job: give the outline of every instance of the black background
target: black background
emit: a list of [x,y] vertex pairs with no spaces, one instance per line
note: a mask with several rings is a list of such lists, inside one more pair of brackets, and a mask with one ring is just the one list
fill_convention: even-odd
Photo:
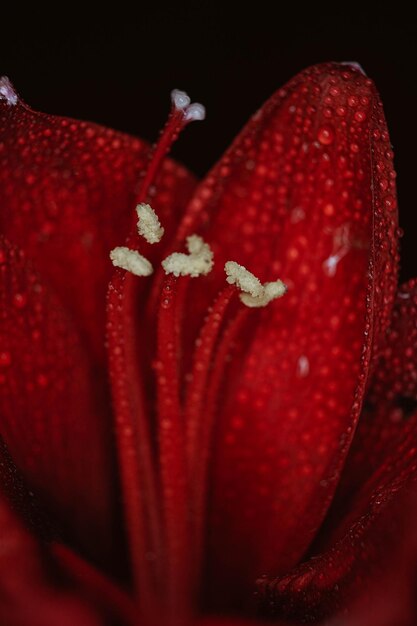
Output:
[[401,224],[405,232],[402,245],[403,279],[417,273],[415,200],[416,160],[416,30],[414,21],[401,4],[390,2],[386,8],[335,2],[330,7],[312,2],[308,8],[295,2],[267,4],[254,0],[250,5],[206,2],[168,4],[139,2],[131,10],[121,3],[95,11],[86,4],[81,11],[72,5],[57,5],[54,10],[42,11],[39,6],[29,14],[22,4],[15,15],[3,15],[0,31],[0,73],[8,75],[24,99],[33,107],[44,111],[95,121],[153,140],[164,121],[169,105],[169,92],[174,87],[187,90],[193,99],[205,103],[208,113],[205,125],[194,125],[184,135],[174,150],[174,155],[200,176],[215,162],[247,119],[271,94],[294,74],[308,65],[327,60],[358,61],[375,81],[382,96],[396,156]]

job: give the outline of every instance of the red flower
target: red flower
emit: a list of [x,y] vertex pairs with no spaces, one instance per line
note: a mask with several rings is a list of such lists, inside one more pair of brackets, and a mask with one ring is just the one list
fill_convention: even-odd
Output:
[[[279,621],[375,626],[414,625],[412,586],[416,554],[414,481],[416,473],[417,367],[417,281],[397,288],[397,213],[393,157],[380,100],[372,82],[353,64],[324,64],[307,69],[278,91],[254,116],[213,170],[198,184],[184,168],[163,157],[173,136],[201,109],[191,108],[177,91],[169,123],[155,151],[141,141],[95,125],[32,112],[17,96],[7,79],[0,80],[0,164],[1,273],[0,374],[1,396],[0,623],[8,626],[128,624],[226,624],[218,615],[253,616],[253,607]],[[150,202],[165,231],[160,243],[148,244],[133,227],[124,252],[111,253],[115,263],[138,262],[137,250],[153,265],[154,275],[141,278],[111,265],[109,251],[124,245],[136,203]],[[244,305],[238,288],[225,282],[224,264],[231,260],[251,271],[252,305],[266,296],[265,282],[282,279],[288,290],[285,296],[256,309]],[[193,234],[201,236],[187,241],[196,277],[165,274],[160,262],[178,251],[170,270],[191,266],[184,243]],[[245,277],[235,264],[229,271],[239,284]]]

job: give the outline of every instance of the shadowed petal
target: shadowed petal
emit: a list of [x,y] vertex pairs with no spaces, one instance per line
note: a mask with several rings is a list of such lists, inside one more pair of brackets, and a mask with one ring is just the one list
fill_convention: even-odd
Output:
[[210,542],[208,552],[211,589],[227,603],[240,604],[242,589],[248,592],[258,574],[280,573],[296,562],[314,537],[332,498],[359,414],[373,350],[387,327],[395,290],[397,258],[396,241],[396,203],[392,156],[382,108],[374,84],[355,68],[330,64],[307,69],[271,98],[253,118],[217,166],[198,188],[185,218],[178,238],[192,231],[202,235],[214,248],[216,263],[213,272],[193,290],[192,308],[186,318],[192,321],[206,308],[212,295],[224,282],[223,263],[231,258],[255,273],[262,281],[280,278],[289,286],[286,297],[252,314],[236,345],[218,409],[212,482]]
[[368,624],[389,624],[398,623],[415,624],[414,581],[417,562],[416,505],[417,449],[415,445],[417,430],[417,412],[411,419],[413,427],[408,433],[364,486],[353,501],[348,516],[337,530],[337,540],[331,543],[324,552],[295,568],[291,573],[275,579],[266,577],[259,581],[259,589],[267,612],[307,618],[311,621],[350,606],[354,601],[362,605],[362,610],[370,619],[369,608],[375,601],[377,610],[381,600],[374,592],[383,590],[384,612],[395,611],[398,620],[384,621],[387,616],[374,611]]
[[363,485],[384,463],[386,459],[415,427],[412,417],[417,409],[417,280],[413,279],[400,287],[393,312],[392,323],[388,330],[385,344],[380,354],[366,399],[355,436],[329,516],[322,534],[328,541],[334,529],[340,526],[340,521],[349,511],[358,491]]
[[[300,615],[306,613],[317,616],[342,608],[355,598],[354,625],[411,624],[415,621],[412,583],[417,562],[417,536],[415,530],[415,521],[417,513],[415,491],[410,494],[406,488],[417,476],[416,444],[417,428],[416,396],[417,296],[416,279],[400,287],[385,345],[378,362],[368,397],[330,514],[312,550],[321,554],[303,564],[288,576],[263,582],[261,586],[265,600],[274,604],[276,611]],[[341,620],[340,625],[350,622]]]
[[14,461],[28,483],[48,505],[50,511],[58,520],[67,537],[75,540],[91,553],[105,553],[104,545],[111,549],[109,539],[116,511],[112,512],[111,507],[114,486],[111,482],[112,456],[107,394],[95,380],[95,372],[70,321],[59,303],[39,276],[27,263],[22,253],[2,239],[0,247],[0,378],[2,390],[0,397],[0,432],[6,443]]
[[[123,243],[133,218],[137,188],[141,174],[147,162],[148,145],[140,140],[97,125],[35,112],[18,99],[14,104],[0,97],[0,231],[19,245],[53,286],[56,293],[72,313],[81,330],[85,333],[97,355],[104,357],[105,292],[113,269],[107,255],[112,248]],[[176,215],[181,212],[194,186],[193,178],[184,169],[170,160],[165,160],[154,190],[154,206],[158,211],[168,236],[172,230]]]
[[84,603],[70,593],[58,589],[47,575],[42,565],[41,552],[35,542],[10,510],[2,495],[0,501],[0,624],[7,626],[85,626],[100,626],[102,623]]

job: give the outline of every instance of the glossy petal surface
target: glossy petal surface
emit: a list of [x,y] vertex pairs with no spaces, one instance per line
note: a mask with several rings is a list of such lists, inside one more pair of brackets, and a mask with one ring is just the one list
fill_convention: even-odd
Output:
[[[385,345],[379,358],[368,397],[332,508],[312,551],[323,551],[320,555],[303,564],[287,577],[262,582],[261,587],[266,602],[272,601],[276,611],[315,616],[335,611],[356,599],[359,622],[366,617],[370,623],[380,624],[392,611],[396,617],[391,617],[392,622],[410,618],[408,612],[416,609],[412,607],[410,582],[417,554],[417,536],[415,532],[416,504],[415,491],[410,493],[407,488],[417,478],[417,414],[414,403],[416,398],[417,299],[416,280],[411,281],[400,287]],[[380,615],[369,615],[361,589],[369,589],[369,604],[379,588],[383,588],[384,608]]]
[[[281,278],[289,287],[286,297],[253,314],[236,347],[219,403],[213,466],[209,556],[212,585],[221,596],[222,588],[239,603],[242,590],[248,591],[259,573],[283,571],[298,560],[319,527],[338,480],[359,413],[372,352],[386,329],[394,296],[397,263],[395,186],[390,147],[380,100],[371,81],[349,66],[326,65],[313,67],[297,76],[255,115],[228,152],[197,189],[179,235],[196,231],[211,243],[216,255],[215,269],[201,287],[200,300],[206,307],[211,294],[224,283],[223,262],[232,259],[246,266],[263,281]],[[193,311],[198,300],[193,293]]]
[[112,462],[111,432],[110,428],[107,395],[95,378],[95,371],[70,320],[41,278],[26,261],[23,253],[2,239],[0,249],[0,335],[1,339],[0,370],[1,393],[0,397],[1,433],[16,464],[31,487],[38,492],[69,537],[74,538],[86,549],[96,554],[102,551],[111,531],[116,509],[111,510],[114,485],[111,478]]

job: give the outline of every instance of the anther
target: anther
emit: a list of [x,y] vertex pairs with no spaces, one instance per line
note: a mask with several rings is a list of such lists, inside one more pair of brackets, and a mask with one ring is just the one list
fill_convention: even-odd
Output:
[[197,277],[201,275],[207,275],[211,270],[213,266],[213,253],[209,245],[198,235],[192,235],[187,238],[187,249],[190,254],[180,253],[173,253],[162,261],[162,266],[167,274],[172,274],[177,277],[181,275],[186,276]]
[[141,236],[145,238],[147,242],[151,244],[158,243],[161,239],[164,233],[164,229],[161,225],[157,215],[149,204],[142,203],[137,205],[136,210],[138,217],[138,231]]
[[153,268],[151,263],[144,257],[137,252],[126,247],[115,247],[110,253],[110,258],[114,266],[115,266],[130,272],[137,276],[150,276],[153,272]]
[[243,266],[233,261],[228,261],[225,265],[225,270],[227,277],[226,279],[228,283],[235,284],[244,292],[249,294],[254,297],[260,296],[263,291],[262,285],[258,278]]
[[283,282],[279,280],[262,284],[256,276],[249,271],[243,266],[233,261],[228,261],[225,265],[226,279],[230,284],[234,284],[241,290],[240,299],[247,307],[253,308],[264,307],[273,300],[283,296],[286,292],[287,288]]
[[254,308],[265,307],[272,301],[283,296],[287,291],[287,286],[280,280],[264,283],[263,288],[263,293],[259,296],[255,297],[247,293],[240,293],[240,299],[247,307]]

